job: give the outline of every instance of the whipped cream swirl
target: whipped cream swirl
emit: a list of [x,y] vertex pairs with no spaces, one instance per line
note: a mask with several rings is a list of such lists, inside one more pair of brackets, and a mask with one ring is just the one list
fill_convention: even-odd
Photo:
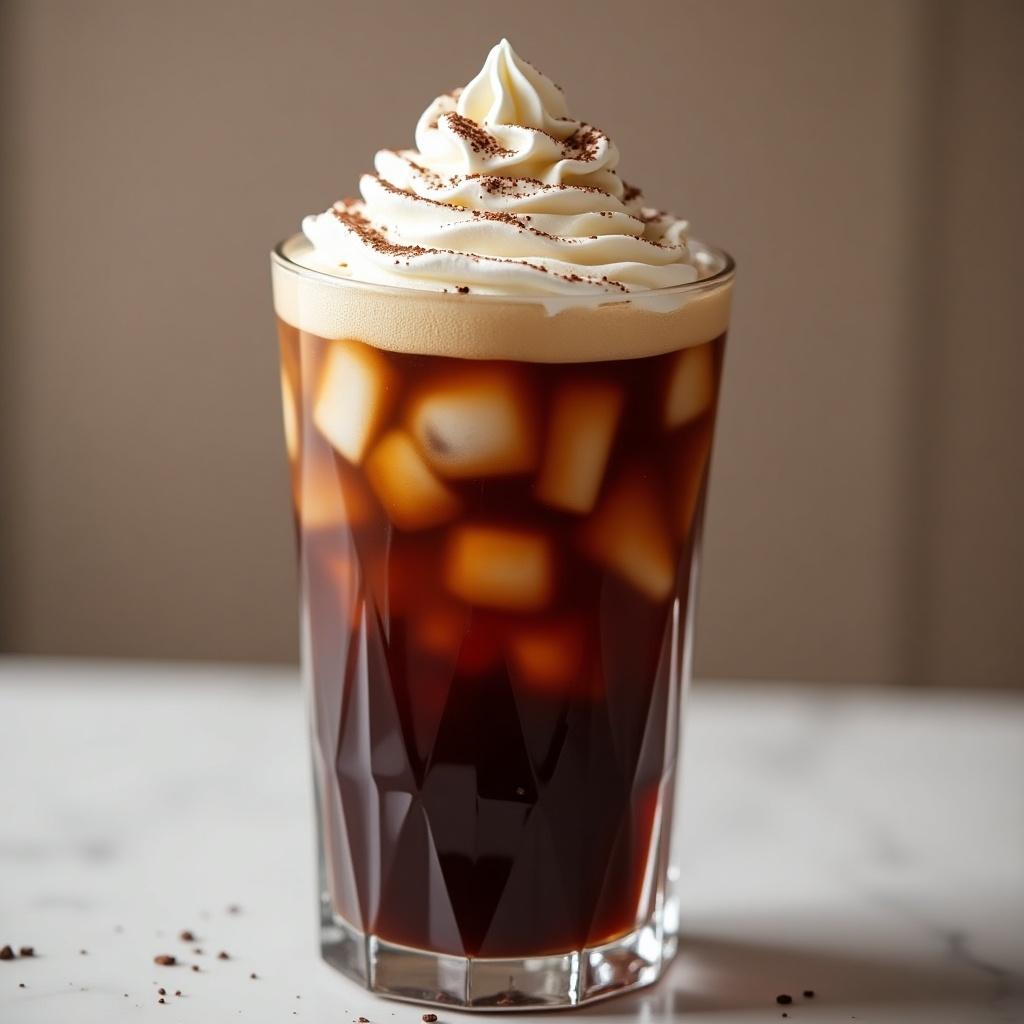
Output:
[[305,218],[302,230],[313,247],[312,266],[361,281],[427,289],[494,294],[624,293],[667,287],[697,280],[701,275],[701,258],[687,243],[687,222],[644,206],[639,190],[626,186],[617,173],[619,150],[601,130],[570,117],[562,90],[521,58],[504,39],[491,50],[480,73],[462,89],[437,98],[420,117],[415,134],[416,150],[381,150],[375,157],[375,172],[360,179],[361,199],[344,199],[325,212]]

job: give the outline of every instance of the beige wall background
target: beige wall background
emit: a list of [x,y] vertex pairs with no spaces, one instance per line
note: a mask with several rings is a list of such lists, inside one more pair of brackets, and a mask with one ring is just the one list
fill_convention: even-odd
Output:
[[701,675],[975,685],[1024,684],[1024,337],[1018,292],[1024,156],[1024,6],[1014,0],[755,0],[586,4],[459,5],[455,3],[203,2],[13,0],[0,7],[4,263],[0,286],[0,643],[6,651],[282,661],[295,657],[295,592],[266,253],[305,214],[350,191],[380,145],[407,145],[418,113],[440,91],[469,79],[500,34],[565,86],[575,110],[606,128],[622,149],[624,173],[737,254],[741,269],[708,516],[696,668]]

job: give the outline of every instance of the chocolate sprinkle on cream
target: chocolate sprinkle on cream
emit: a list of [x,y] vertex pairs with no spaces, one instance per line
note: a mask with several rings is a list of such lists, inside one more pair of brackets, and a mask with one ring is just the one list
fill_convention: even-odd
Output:
[[[689,283],[713,272],[689,251],[685,223],[661,211],[640,208],[641,190],[624,183],[617,173],[618,151],[606,134],[588,122],[572,118],[556,85],[520,58],[504,40],[492,49],[480,74],[468,86],[435,99],[416,127],[416,149],[383,149],[377,153],[375,173],[362,176],[362,199],[344,199],[323,214],[306,218],[303,228],[314,249],[315,268],[365,281],[461,292],[464,287],[481,294],[626,293]],[[613,219],[600,236],[594,232],[597,218]]]
[[439,123],[443,122],[454,134],[467,142],[475,153],[480,153],[490,157],[513,155],[513,151],[502,147],[497,139],[476,123],[456,113],[452,112],[442,116]]

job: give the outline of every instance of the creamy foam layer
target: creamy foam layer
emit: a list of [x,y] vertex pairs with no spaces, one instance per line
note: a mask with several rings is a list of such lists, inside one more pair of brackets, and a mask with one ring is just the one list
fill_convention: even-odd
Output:
[[[476,359],[504,359],[547,363],[600,361],[650,356],[706,342],[727,331],[732,291],[732,271],[679,288],[619,295],[536,296],[507,298],[379,286],[352,281],[310,270],[311,246],[301,234],[283,244],[272,265],[275,310],[280,318],[298,329],[329,339],[352,338],[385,350]],[[727,258],[697,243],[691,243],[706,266],[722,269]]]
[[645,205],[639,190],[626,185],[618,174],[619,152],[603,131],[571,116],[561,88],[517,55],[506,39],[491,50],[480,73],[463,88],[435,99],[421,116],[415,131],[416,150],[381,150],[375,158],[375,173],[360,178],[361,199],[346,199],[302,222],[311,247],[304,258],[313,269],[366,282],[437,291],[469,289],[473,294],[534,295],[626,294],[692,283],[712,271],[687,239],[687,222]]

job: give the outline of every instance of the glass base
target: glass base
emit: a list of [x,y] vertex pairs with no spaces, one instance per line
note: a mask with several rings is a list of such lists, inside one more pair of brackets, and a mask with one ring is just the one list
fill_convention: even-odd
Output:
[[387,997],[445,1008],[470,1008],[481,1011],[504,1011],[573,1008],[655,983],[676,952],[677,938],[664,932],[665,913],[657,913],[642,926],[612,942],[555,955],[509,959],[466,958],[395,945],[376,936],[363,934],[332,913],[328,898],[322,904],[321,951],[326,962],[371,991]]

